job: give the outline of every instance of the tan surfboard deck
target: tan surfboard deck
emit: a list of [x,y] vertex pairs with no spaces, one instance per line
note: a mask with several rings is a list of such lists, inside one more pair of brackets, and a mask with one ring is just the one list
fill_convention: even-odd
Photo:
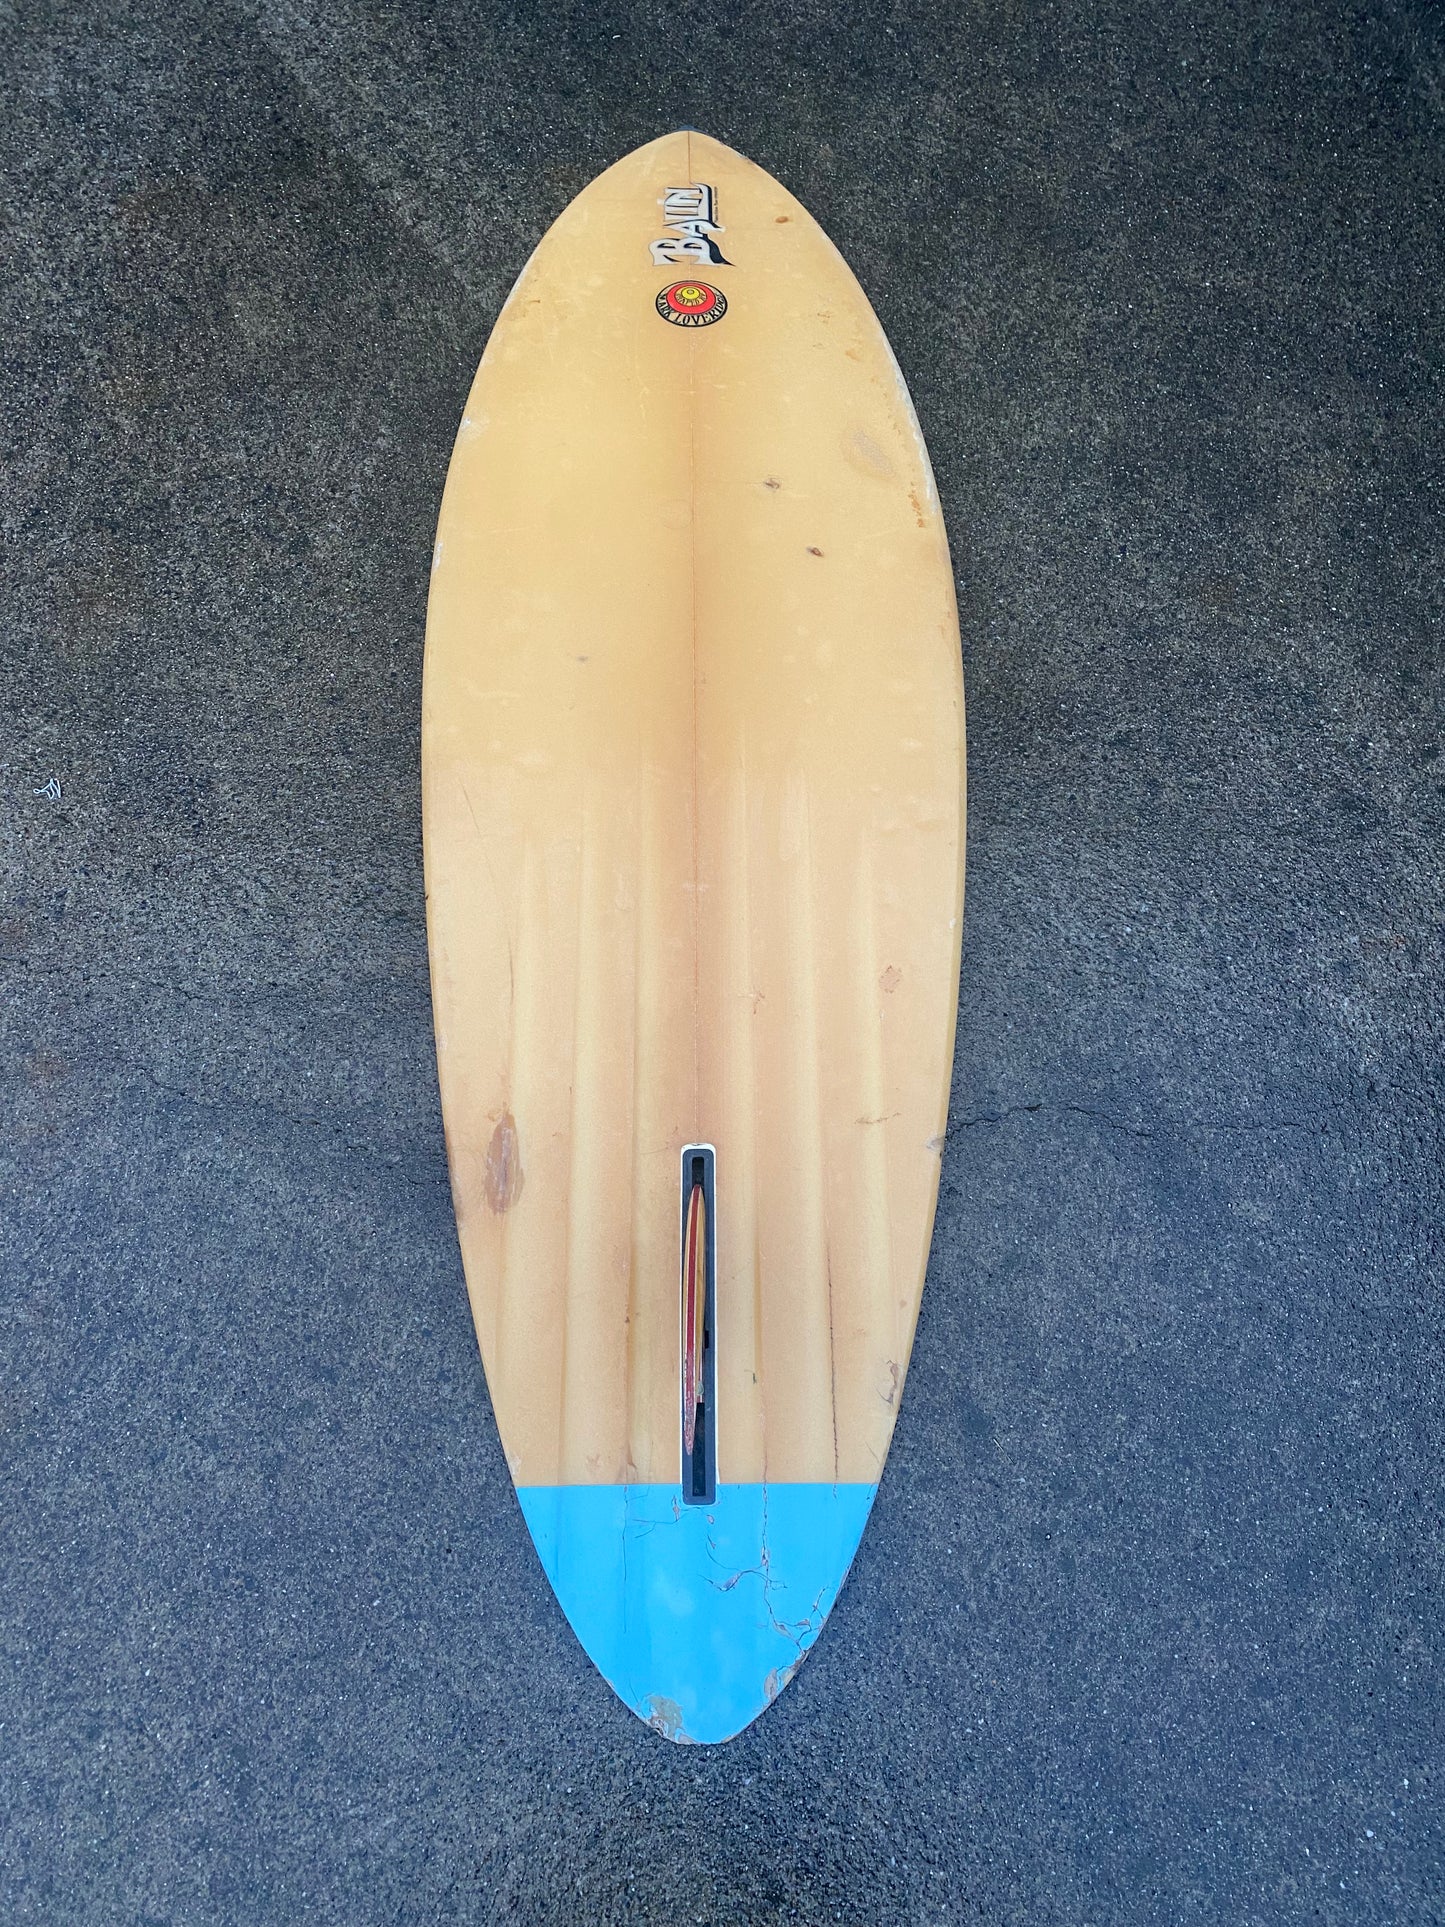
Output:
[[842,1584],[878,1485],[903,1390],[929,1249],[946,1121],[958,993],[963,881],[963,694],[953,577],[931,469],[903,379],[862,289],[816,222],[774,178],[716,140],[681,130],[629,154],[580,193],[542,240],[499,316],[465,407],[439,514],[427,627],[423,736],[425,855],[437,1054],[451,1176],[466,1278],[496,1420],[527,1523],[564,1611],[600,1670],[634,1711],[674,1739],[723,1740],[758,1714],[797,1668]]

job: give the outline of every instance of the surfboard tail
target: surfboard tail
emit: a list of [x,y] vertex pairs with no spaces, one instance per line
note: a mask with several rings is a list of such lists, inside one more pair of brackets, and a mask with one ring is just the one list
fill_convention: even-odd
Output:
[[552,1587],[574,1632],[609,1685],[632,1711],[673,1742],[713,1744],[732,1738],[760,1715],[794,1675],[816,1640],[846,1578],[876,1493],[876,1484],[775,1484],[720,1485],[710,1506],[688,1504],[680,1485],[531,1487],[518,1489],[523,1512]]

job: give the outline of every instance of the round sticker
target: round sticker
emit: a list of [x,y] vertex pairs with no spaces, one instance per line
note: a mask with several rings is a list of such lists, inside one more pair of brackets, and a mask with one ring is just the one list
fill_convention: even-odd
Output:
[[690,327],[707,326],[721,319],[727,310],[728,303],[721,291],[701,281],[686,280],[673,283],[662,290],[656,298],[657,310],[664,320],[675,325]]

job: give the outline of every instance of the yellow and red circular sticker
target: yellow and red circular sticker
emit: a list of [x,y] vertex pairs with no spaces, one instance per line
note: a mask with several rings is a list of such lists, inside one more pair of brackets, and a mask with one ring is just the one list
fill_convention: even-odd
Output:
[[656,298],[656,309],[664,320],[674,325],[689,327],[707,326],[721,319],[727,310],[727,299],[719,289],[700,281],[685,280],[676,282],[661,290]]

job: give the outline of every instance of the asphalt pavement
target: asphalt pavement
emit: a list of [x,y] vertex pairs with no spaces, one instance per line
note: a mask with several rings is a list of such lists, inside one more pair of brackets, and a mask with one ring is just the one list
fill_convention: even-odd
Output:
[[[1445,774],[1441,704],[1445,18],[1435,6],[1079,0],[604,6],[20,2],[0,8],[5,594],[0,632],[0,1916],[13,1924],[844,1923],[1418,1927],[1444,1919],[1441,1464]],[[726,1748],[672,1748],[623,1710],[570,1636],[529,1545],[499,1450],[463,1293],[432,1059],[420,839],[418,710],[430,541],[460,405],[502,299],[549,220],[605,164],[680,123],[735,144],[801,196],[859,273],[913,389],[954,543],[969,707],[970,846],[959,1042],[933,1265],[894,1451],[862,1553],[815,1653],[771,1712]]]

